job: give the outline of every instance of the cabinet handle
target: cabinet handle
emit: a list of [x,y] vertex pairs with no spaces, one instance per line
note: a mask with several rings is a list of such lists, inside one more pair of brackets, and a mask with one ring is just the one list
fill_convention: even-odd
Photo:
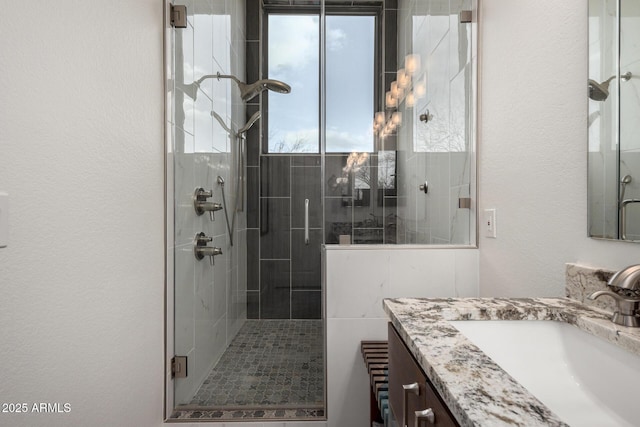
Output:
[[408,427],[407,413],[408,411],[408,394],[411,393],[419,397],[419,386],[417,382],[414,383],[402,385],[403,389],[403,398],[402,421],[402,427]]
[[420,427],[420,423],[423,421],[427,421],[431,424],[435,424],[435,415],[432,409],[430,408],[423,410],[419,411],[415,411],[415,427]]

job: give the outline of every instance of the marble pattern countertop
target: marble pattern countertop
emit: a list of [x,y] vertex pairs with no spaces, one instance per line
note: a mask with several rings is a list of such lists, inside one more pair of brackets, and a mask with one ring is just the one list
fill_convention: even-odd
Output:
[[611,315],[603,310],[591,308],[569,298],[525,298],[521,299],[489,298],[410,299],[384,299],[384,309],[409,349],[442,397],[461,426],[563,426],[567,425],[450,324],[448,320],[551,320],[567,322],[640,356],[640,328],[629,328],[613,324],[610,320]]

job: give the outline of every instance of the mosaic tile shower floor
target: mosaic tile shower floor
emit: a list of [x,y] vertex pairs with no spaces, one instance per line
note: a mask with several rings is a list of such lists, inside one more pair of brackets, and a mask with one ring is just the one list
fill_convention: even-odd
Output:
[[194,418],[194,412],[180,414],[181,409],[198,407],[207,411],[197,411],[199,416],[218,418],[287,418],[293,416],[314,417],[323,416],[324,381],[323,376],[323,325],[321,320],[247,320],[237,335],[188,405],[177,409],[172,418]]

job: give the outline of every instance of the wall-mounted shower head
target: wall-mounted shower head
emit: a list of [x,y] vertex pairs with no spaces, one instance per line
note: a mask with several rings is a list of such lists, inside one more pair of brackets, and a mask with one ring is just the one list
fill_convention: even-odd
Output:
[[[616,76],[614,75],[603,82],[599,83],[591,79],[588,80],[588,94],[589,98],[595,101],[604,101],[608,98],[609,94],[609,84]],[[619,77],[627,82],[632,76],[631,72],[628,72]]]
[[222,75],[218,72],[215,77],[219,78],[228,78],[234,80],[240,89],[241,97],[243,101],[247,101],[266,89],[280,93],[290,93],[291,87],[287,84],[278,80],[268,79],[259,80],[251,84],[247,84],[241,81],[236,77],[232,75]]
[[246,124],[240,129],[239,129],[237,133],[239,136],[243,136],[253,125],[261,116],[261,112],[257,110],[257,112],[253,114]]
[[280,93],[290,93],[291,87],[287,84],[278,80],[268,79],[259,80],[251,84],[247,84],[241,81],[236,77],[232,75],[223,75],[218,72],[215,74],[205,75],[188,85],[184,85],[182,88],[183,92],[191,98],[195,100],[197,96],[198,89],[203,81],[209,78],[218,78],[216,79],[227,78],[232,80],[237,84],[240,91],[242,100],[247,101],[266,89]]

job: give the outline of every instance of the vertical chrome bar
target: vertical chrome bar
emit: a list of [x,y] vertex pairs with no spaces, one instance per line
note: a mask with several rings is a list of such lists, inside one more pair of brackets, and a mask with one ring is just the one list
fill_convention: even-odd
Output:
[[304,233],[305,245],[309,245],[309,199],[305,199],[305,214],[304,229]]

